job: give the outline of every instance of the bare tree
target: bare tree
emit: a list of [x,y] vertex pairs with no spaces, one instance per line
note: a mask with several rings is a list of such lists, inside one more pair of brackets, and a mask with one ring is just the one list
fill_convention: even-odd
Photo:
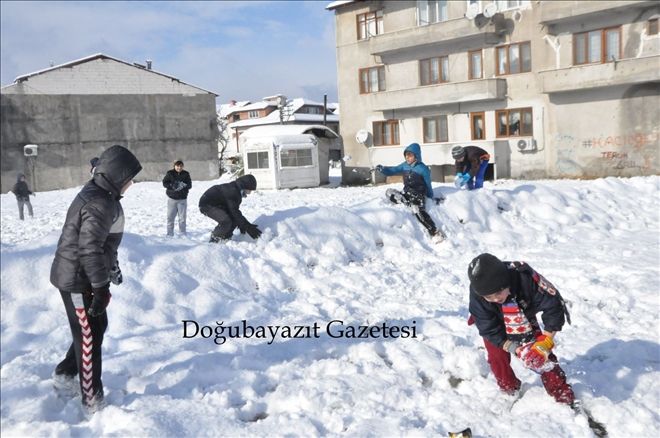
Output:
[[228,122],[227,118],[221,117],[219,113],[217,116],[218,134],[217,140],[218,144],[219,171],[221,176],[226,170],[224,167],[225,152],[228,146],[230,137],[229,132],[228,126]]

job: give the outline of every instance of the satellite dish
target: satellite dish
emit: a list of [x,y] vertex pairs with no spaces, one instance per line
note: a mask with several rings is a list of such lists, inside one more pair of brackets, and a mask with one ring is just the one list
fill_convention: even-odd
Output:
[[477,3],[472,3],[470,4],[469,4],[466,10],[465,16],[467,19],[472,20],[479,14],[479,4]]
[[361,129],[356,134],[356,140],[359,144],[363,144],[364,145],[367,141],[369,136],[369,132],[367,130]]
[[497,12],[497,4],[493,3],[490,3],[484,7],[484,9],[483,13],[485,17],[490,18],[496,14]]
[[488,24],[489,20],[489,19],[484,16],[484,14],[481,14],[481,13],[477,15],[474,20],[475,25],[479,28],[481,28],[487,24]]

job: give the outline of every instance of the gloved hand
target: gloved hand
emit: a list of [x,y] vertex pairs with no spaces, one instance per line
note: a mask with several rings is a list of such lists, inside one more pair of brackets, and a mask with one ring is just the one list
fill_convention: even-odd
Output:
[[179,191],[184,189],[188,186],[187,185],[186,183],[182,181],[179,181],[175,183],[174,188],[175,191]]
[[254,224],[251,224],[247,226],[245,230],[250,237],[254,239],[256,239],[260,237],[262,233],[261,230],[259,230],[258,226]]
[[111,294],[109,290],[109,284],[99,288],[92,289],[93,295],[92,301],[87,313],[89,317],[97,317],[103,314],[111,299]]
[[118,262],[116,262],[114,266],[110,269],[109,273],[110,279],[111,282],[116,285],[120,285],[123,281],[123,276],[118,264]]
[[463,181],[463,173],[457,173],[455,177],[454,184],[456,188],[460,188],[466,183],[464,182]]
[[553,339],[549,336],[545,335],[538,335],[535,342],[530,342],[519,349],[516,354],[524,363],[525,367],[539,373],[545,372],[554,367],[553,363],[548,361],[548,358],[554,345]]
[[381,172],[382,172],[383,168],[383,166],[379,164],[379,166],[378,164],[375,168],[376,171]]

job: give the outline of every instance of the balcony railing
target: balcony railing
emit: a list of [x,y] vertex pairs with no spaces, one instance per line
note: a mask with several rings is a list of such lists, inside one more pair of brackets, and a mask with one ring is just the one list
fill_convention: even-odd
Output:
[[485,79],[460,82],[443,83],[438,85],[424,86],[408,89],[388,91],[367,95],[371,100],[372,108],[377,111],[383,111],[397,109],[427,107],[453,103],[474,102],[505,99],[507,90],[506,79],[500,78]]
[[660,81],[660,55],[639,58],[626,59],[600,64],[589,64],[539,72],[542,83],[543,93],[552,93],[613,86],[649,82]]

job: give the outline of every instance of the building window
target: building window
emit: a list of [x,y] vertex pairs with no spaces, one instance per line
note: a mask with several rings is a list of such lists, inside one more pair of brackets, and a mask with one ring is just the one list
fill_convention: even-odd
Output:
[[248,116],[250,119],[255,118],[259,118],[259,111],[257,110],[252,110],[248,112]]
[[386,120],[388,121],[377,122],[373,122],[373,140],[374,146],[399,145],[399,120]]
[[659,22],[658,18],[655,18],[648,20],[648,27],[647,31],[648,35],[657,35],[659,26],[658,22]]
[[248,169],[269,169],[269,160],[267,150],[262,152],[248,152],[247,157],[248,155]]
[[383,25],[383,10],[379,10],[374,12],[365,13],[357,15],[357,28],[358,40],[364,40],[376,35],[382,34],[384,32]]
[[449,81],[448,68],[449,70],[448,59],[445,55],[444,57],[440,57],[420,60],[419,64],[420,74],[420,85],[427,85],[436,84]]
[[485,119],[484,112],[476,112],[470,113],[471,135],[472,140],[485,140]]
[[483,77],[482,62],[482,50],[481,49],[477,50],[468,52],[469,70],[469,79],[480,79]]
[[424,143],[448,142],[448,131],[447,116],[445,115],[423,118],[423,133]]
[[445,21],[448,19],[447,12],[447,0],[417,0],[417,9],[418,25],[425,25]]
[[305,149],[290,149],[282,150],[280,154],[281,165],[284,169],[284,167],[298,167],[309,166],[313,165],[312,152],[312,148],[307,148]]
[[496,55],[497,75],[503,75],[527,72],[531,72],[531,49],[530,42],[526,42],[496,47]]
[[610,62],[621,58],[621,27],[615,27],[574,34],[573,39],[573,61],[575,65]]
[[531,136],[533,133],[532,119],[533,117],[532,108],[523,108],[521,109],[516,109],[500,110],[496,111],[496,125],[497,137]]
[[501,11],[518,8],[525,5],[529,3],[529,1],[527,0],[497,0],[496,3],[498,7],[497,11]]
[[381,91],[385,91],[385,70],[384,66],[375,67],[362,69],[359,70],[360,82],[360,93],[363,94]]

